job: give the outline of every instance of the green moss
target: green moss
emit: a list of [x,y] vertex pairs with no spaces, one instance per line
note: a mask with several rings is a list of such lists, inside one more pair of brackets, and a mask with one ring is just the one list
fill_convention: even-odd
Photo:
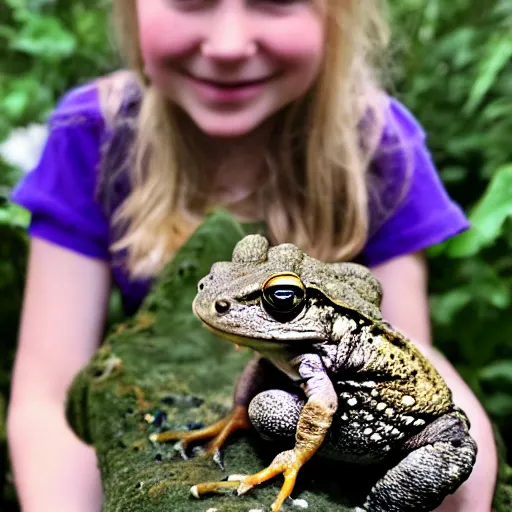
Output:
[[[76,378],[70,390],[67,410],[69,422],[80,437],[96,447],[103,480],[105,512],[205,511],[212,507],[224,512],[246,512],[252,509],[268,509],[277,494],[282,480],[278,478],[242,497],[214,496],[199,500],[190,497],[189,488],[196,483],[222,479],[230,473],[248,474],[259,470],[269,463],[277,450],[250,433],[230,439],[224,450],[225,474],[210,460],[200,456],[184,461],[171,444],[153,445],[148,438],[157,429],[152,419],[163,420],[160,428],[182,430],[195,424],[210,424],[230,411],[234,383],[250,355],[247,351],[237,351],[231,343],[218,339],[205,330],[191,312],[191,306],[199,279],[206,275],[215,261],[230,260],[233,246],[245,233],[241,226],[222,213],[214,213],[197,231],[163,272],[137,316],[114,329],[90,363]],[[367,491],[377,477],[365,468],[356,468],[313,459],[302,470],[293,496],[308,501],[310,510],[340,512],[353,510],[356,505],[360,506]]]

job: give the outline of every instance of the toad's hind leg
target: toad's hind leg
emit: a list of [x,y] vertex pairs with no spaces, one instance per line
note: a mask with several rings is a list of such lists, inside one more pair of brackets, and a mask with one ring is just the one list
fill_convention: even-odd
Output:
[[297,427],[301,413],[306,402],[295,394],[279,389],[272,389],[260,393],[254,397],[249,406],[248,412],[251,423],[262,438],[273,441],[288,441],[292,442],[295,438]]
[[424,512],[434,510],[447,495],[452,493],[470,476],[476,457],[476,442],[469,436],[467,419],[462,411],[455,411],[437,419],[418,434],[409,440],[404,447],[410,453],[391,469],[374,485],[367,498],[365,509],[371,512]]

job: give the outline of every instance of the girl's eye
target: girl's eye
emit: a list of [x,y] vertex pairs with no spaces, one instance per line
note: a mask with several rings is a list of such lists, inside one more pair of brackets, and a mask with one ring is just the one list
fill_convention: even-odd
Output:
[[308,1],[309,0],[259,0],[263,3],[265,3],[277,5],[289,5],[293,4],[304,3]]
[[[185,9],[190,8],[196,8],[216,5],[222,2],[222,0],[166,0],[167,5],[174,7]],[[246,0],[251,4],[266,4],[278,6],[283,6],[308,2],[312,0]]]
[[197,9],[210,6],[216,3],[216,0],[164,0],[167,6],[185,10],[190,9]]
[[[314,0],[252,0],[252,4],[256,6],[257,5],[272,10],[288,12],[290,11],[294,12],[295,9],[299,9],[305,6],[309,6]],[[248,1],[251,2],[251,0]]]

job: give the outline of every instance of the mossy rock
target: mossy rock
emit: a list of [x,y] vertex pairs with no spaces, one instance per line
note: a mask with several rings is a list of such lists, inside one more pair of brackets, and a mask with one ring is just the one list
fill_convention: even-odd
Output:
[[[229,474],[250,474],[266,466],[279,449],[261,440],[253,431],[231,438],[223,449],[226,472],[222,472],[212,460],[199,456],[184,460],[171,444],[154,445],[148,439],[152,433],[164,430],[185,430],[212,423],[230,411],[234,384],[251,354],[246,350],[236,350],[233,345],[210,334],[193,315],[191,308],[198,281],[207,274],[213,262],[230,260],[234,246],[248,231],[224,213],[218,212],[209,217],[177,254],[173,261],[165,268],[136,317],[113,329],[90,363],[76,378],[69,392],[67,413],[69,422],[80,437],[95,446],[101,471],[104,491],[104,512],[208,511],[245,512],[252,510],[268,510],[279,490],[282,481],[279,477],[239,498],[230,495],[206,497],[198,501],[190,495],[189,487],[200,482],[221,480]],[[370,487],[378,477],[379,470],[344,465],[314,458],[302,469],[293,497],[307,502],[311,511],[347,512],[361,506]],[[291,502],[287,502],[283,510],[300,510]]]

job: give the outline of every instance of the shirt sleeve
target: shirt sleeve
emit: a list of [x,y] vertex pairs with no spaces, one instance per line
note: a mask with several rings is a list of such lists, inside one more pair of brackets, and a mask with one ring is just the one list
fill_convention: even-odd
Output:
[[49,136],[38,165],[21,180],[12,193],[12,200],[30,211],[32,215],[29,230],[30,235],[50,242],[90,257],[102,259],[109,259],[109,224],[100,204],[96,200],[96,187],[104,125],[98,106],[96,86],[90,85],[73,90],[64,97],[51,117],[49,125]]
[[[377,156],[374,165],[381,166],[381,174],[392,180],[394,172],[400,164],[411,166],[403,197],[395,210],[370,237],[362,254],[363,262],[370,267],[383,263],[396,257],[420,251],[441,242],[469,228],[469,223],[460,207],[449,197],[438,175],[426,145],[424,131],[408,110],[395,99],[391,99],[389,107],[388,129],[398,132],[398,137],[384,136],[383,140],[390,139],[395,141],[394,145],[377,152]],[[396,144],[397,139],[401,144]]]

